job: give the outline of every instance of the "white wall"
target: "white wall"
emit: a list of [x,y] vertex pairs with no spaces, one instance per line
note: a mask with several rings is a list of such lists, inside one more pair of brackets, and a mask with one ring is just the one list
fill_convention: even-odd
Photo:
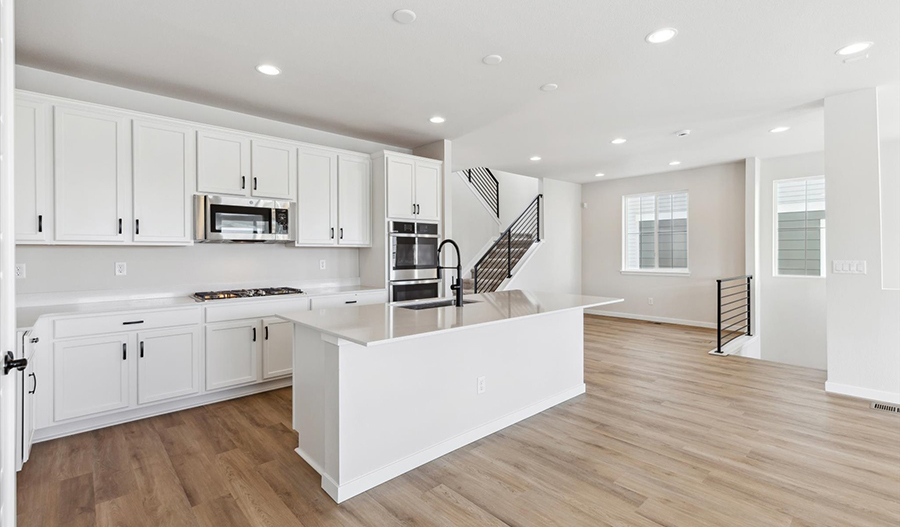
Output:
[[539,179],[497,170],[491,170],[499,182],[500,200],[500,215],[501,231],[506,229],[525,209],[539,192]]
[[582,293],[582,185],[545,178],[540,180],[540,191],[544,196],[541,210],[543,243],[527,263],[514,277],[507,289],[517,289],[578,294]]
[[[582,243],[583,247],[582,276],[584,294],[621,297],[626,301],[601,310],[643,318],[714,327],[716,320],[716,279],[745,274],[744,162],[739,162],[644,176],[598,181],[583,186],[583,195],[587,208],[583,214]],[[690,276],[663,276],[622,274],[622,197],[631,194],[678,190],[687,190],[689,194],[689,260]],[[649,304],[648,298],[653,298],[653,305]]]
[[[778,180],[822,175],[824,171],[824,153],[819,152],[761,160],[759,195],[759,268],[756,275],[760,288],[760,358],[773,361],[820,369],[826,369],[826,279],[815,277],[775,276],[774,248],[775,236],[774,184]],[[828,217],[826,226],[831,226],[830,211],[825,211]],[[826,247],[826,257],[830,257],[830,247]],[[826,194],[832,190],[826,186]]]
[[[456,241],[460,248],[461,263],[465,268],[474,259],[480,256],[480,252],[489,241],[497,238],[499,231],[499,225],[468,185],[459,175],[454,173],[449,176],[449,185],[452,205],[451,224],[452,239]],[[453,265],[454,262],[445,261],[445,265]]]
[[[882,289],[880,220],[878,100],[875,88],[825,98],[825,164],[827,225],[826,236],[829,267],[833,260],[866,260],[868,274],[835,274],[829,269],[827,284],[827,391],[900,403],[900,291]],[[887,203],[896,208],[900,203]]]

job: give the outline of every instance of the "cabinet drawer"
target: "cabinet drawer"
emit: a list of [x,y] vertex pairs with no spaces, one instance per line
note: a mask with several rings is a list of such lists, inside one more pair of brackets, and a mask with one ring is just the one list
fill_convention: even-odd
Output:
[[344,306],[347,305],[360,305],[384,303],[387,302],[387,291],[375,291],[371,292],[351,293],[318,297],[311,298],[311,309],[320,309]]
[[280,312],[303,310],[309,310],[309,299],[304,297],[291,299],[254,301],[230,305],[206,306],[206,322],[208,323],[255,318],[263,318],[270,317]]
[[54,335],[56,339],[91,335],[116,333],[126,331],[150,329],[177,326],[200,324],[200,312],[198,308],[175,309],[158,311],[138,312],[58,319],[53,321]]

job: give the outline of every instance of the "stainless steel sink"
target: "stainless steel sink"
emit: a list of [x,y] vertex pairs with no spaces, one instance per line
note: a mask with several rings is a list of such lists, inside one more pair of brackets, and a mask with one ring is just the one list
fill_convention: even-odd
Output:
[[[447,299],[445,300],[430,302],[419,302],[406,305],[398,305],[398,307],[405,309],[417,310],[437,308],[440,307],[449,307],[454,305],[454,299]],[[477,301],[469,300],[464,300],[463,304],[477,303]]]

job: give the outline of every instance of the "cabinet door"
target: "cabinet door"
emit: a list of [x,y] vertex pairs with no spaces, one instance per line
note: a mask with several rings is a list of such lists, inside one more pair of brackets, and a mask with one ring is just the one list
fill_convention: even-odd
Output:
[[129,407],[128,386],[128,358],[135,352],[129,344],[130,336],[120,334],[101,337],[56,341],[53,347],[54,403],[54,419],[58,421],[91,415]]
[[300,148],[298,156],[298,212],[297,245],[334,245],[336,240],[335,217],[335,200],[337,177],[337,155],[327,150]]
[[199,329],[195,326],[189,327],[143,332],[137,334],[138,344],[137,355],[138,387],[137,392],[138,404],[151,403],[197,393],[199,389]]
[[191,198],[192,182],[195,175],[195,146],[193,129],[187,127],[159,122],[135,120],[133,124],[133,192],[134,220],[132,225],[135,242],[167,242],[186,243],[192,240],[192,219]]
[[258,365],[257,354],[259,326],[259,319],[255,319],[206,326],[206,352],[205,356],[206,384],[207,391],[256,382],[258,378]]
[[197,135],[197,162],[198,192],[220,194],[249,195],[250,190],[248,184],[250,169],[251,144],[248,137],[237,134],[204,130],[198,130]]
[[16,103],[15,130],[15,205],[16,237],[17,241],[47,241],[46,207],[47,203],[48,129],[49,105],[19,98]]
[[297,173],[297,147],[291,144],[272,141],[252,140],[252,185],[251,192],[253,196],[292,200],[294,197]]
[[267,379],[292,374],[293,344],[293,323],[284,321],[280,319],[264,319],[263,324],[263,365],[262,378]]
[[440,217],[440,166],[426,163],[416,162],[415,173],[415,189],[416,195],[415,202],[417,205],[417,219],[424,220],[439,221]]
[[368,245],[370,241],[370,191],[371,185],[370,162],[368,158],[355,157],[340,155],[338,159],[338,205],[339,225],[338,243],[342,245]]
[[125,217],[127,198],[126,186],[130,179],[128,160],[128,119],[114,113],[55,106],[55,145],[55,238],[60,241],[103,242],[120,242],[125,240],[124,229],[129,218]]
[[414,201],[415,196],[414,185],[415,162],[404,158],[388,157],[387,158],[387,218],[406,219],[415,219]]

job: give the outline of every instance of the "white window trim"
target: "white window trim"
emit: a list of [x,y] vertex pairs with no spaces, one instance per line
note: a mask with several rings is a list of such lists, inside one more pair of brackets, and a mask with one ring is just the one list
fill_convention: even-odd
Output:
[[[772,220],[772,245],[771,274],[773,278],[782,279],[826,279],[828,271],[826,252],[826,242],[825,238],[821,239],[821,256],[822,274],[817,276],[811,275],[789,275],[779,274],[778,269],[778,183],[782,181],[796,181],[823,178],[824,174],[808,176],[794,178],[785,178],[773,180],[772,187],[772,203],[773,207]],[[827,228],[827,182],[826,184],[826,230]]]
[[[627,275],[682,276],[690,276],[690,198],[688,189],[661,191],[623,195],[621,210],[622,218],[621,231],[621,265],[620,274]],[[656,225],[654,230],[655,260],[655,269],[627,268],[627,217],[626,202],[628,198],[651,196],[656,196],[677,193],[686,193],[688,208],[686,222],[686,242],[688,267],[659,269],[659,250],[658,239],[659,231],[658,227],[659,217],[658,209],[659,205],[658,199],[654,199],[655,207],[655,221]]]

